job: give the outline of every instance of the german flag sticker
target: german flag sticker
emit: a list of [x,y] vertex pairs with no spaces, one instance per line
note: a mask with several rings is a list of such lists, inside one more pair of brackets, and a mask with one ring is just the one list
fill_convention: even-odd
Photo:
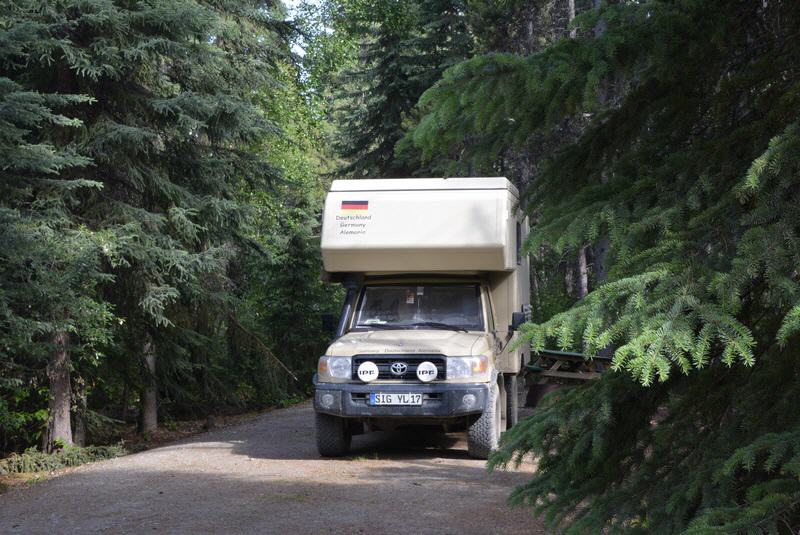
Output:
[[343,200],[341,204],[341,211],[368,211],[368,201],[364,200]]

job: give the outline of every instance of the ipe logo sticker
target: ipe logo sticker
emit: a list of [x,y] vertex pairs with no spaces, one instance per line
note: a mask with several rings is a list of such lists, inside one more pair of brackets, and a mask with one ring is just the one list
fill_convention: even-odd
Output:
[[365,382],[370,382],[377,379],[379,372],[377,367],[374,363],[370,361],[366,361],[359,365],[357,372],[358,377]]
[[417,377],[420,381],[425,382],[430,382],[436,379],[438,375],[438,369],[431,361],[425,361],[420,363],[416,370]]

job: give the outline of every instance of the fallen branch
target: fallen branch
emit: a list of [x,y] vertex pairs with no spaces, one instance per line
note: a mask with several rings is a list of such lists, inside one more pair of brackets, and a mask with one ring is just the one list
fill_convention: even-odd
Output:
[[248,336],[253,339],[262,350],[273,359],[296,381],[298,380],[297,376],[282,362],[260,338],[241,324],[232,313],[229,313],[229,319],[235,326]]

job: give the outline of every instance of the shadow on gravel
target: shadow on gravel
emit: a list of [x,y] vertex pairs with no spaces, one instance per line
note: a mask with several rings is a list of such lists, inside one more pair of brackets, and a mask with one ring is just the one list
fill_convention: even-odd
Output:
[[425,458],[433,457],[456,458],[469,458],[466,450],[457,448],[463,441],[463,437],[458,434],[448,434],[438,431],[411,429],[389,432],[377,432],[354,437],[351,455],[376,455],[381,458],[392,459]]
[[[470,459],[466,450],[462,434],[414,429],[403,429],[389,432],[373,432],[353,437],[350,453],[342,459],[359,460],[369,459],[388,460],[431,459],[435,458],[458,459]],[[269,442],[251,438],[233,442],[233,453],[261,459],[306,460],[321,459],[316,449],[315,437],[313,432],[298,434],[296,448],[277,447]]]

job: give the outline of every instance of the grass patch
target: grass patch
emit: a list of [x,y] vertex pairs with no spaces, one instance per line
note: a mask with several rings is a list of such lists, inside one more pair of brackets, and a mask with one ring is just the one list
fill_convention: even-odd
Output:
[[0,475],[25,473],[48,472],[63,468],[77,466],[91,462],[119,457],[129,453],[126,449],[120,446],[94,446],[84,447],[68,446],[52,453],[45,453],[31,448],[20,454],[12,454],[8,457],[0,461]]
[[373,452],[370,456],[362,455],[361,455],[350,457],[350,460],[353,461],[360,462],[374,460],[379,460],[379,457],[377,452]]
[[281,408],[287,408],[301,403],[309,399],[309,396],[297,394],[280,400],[277,405]]

